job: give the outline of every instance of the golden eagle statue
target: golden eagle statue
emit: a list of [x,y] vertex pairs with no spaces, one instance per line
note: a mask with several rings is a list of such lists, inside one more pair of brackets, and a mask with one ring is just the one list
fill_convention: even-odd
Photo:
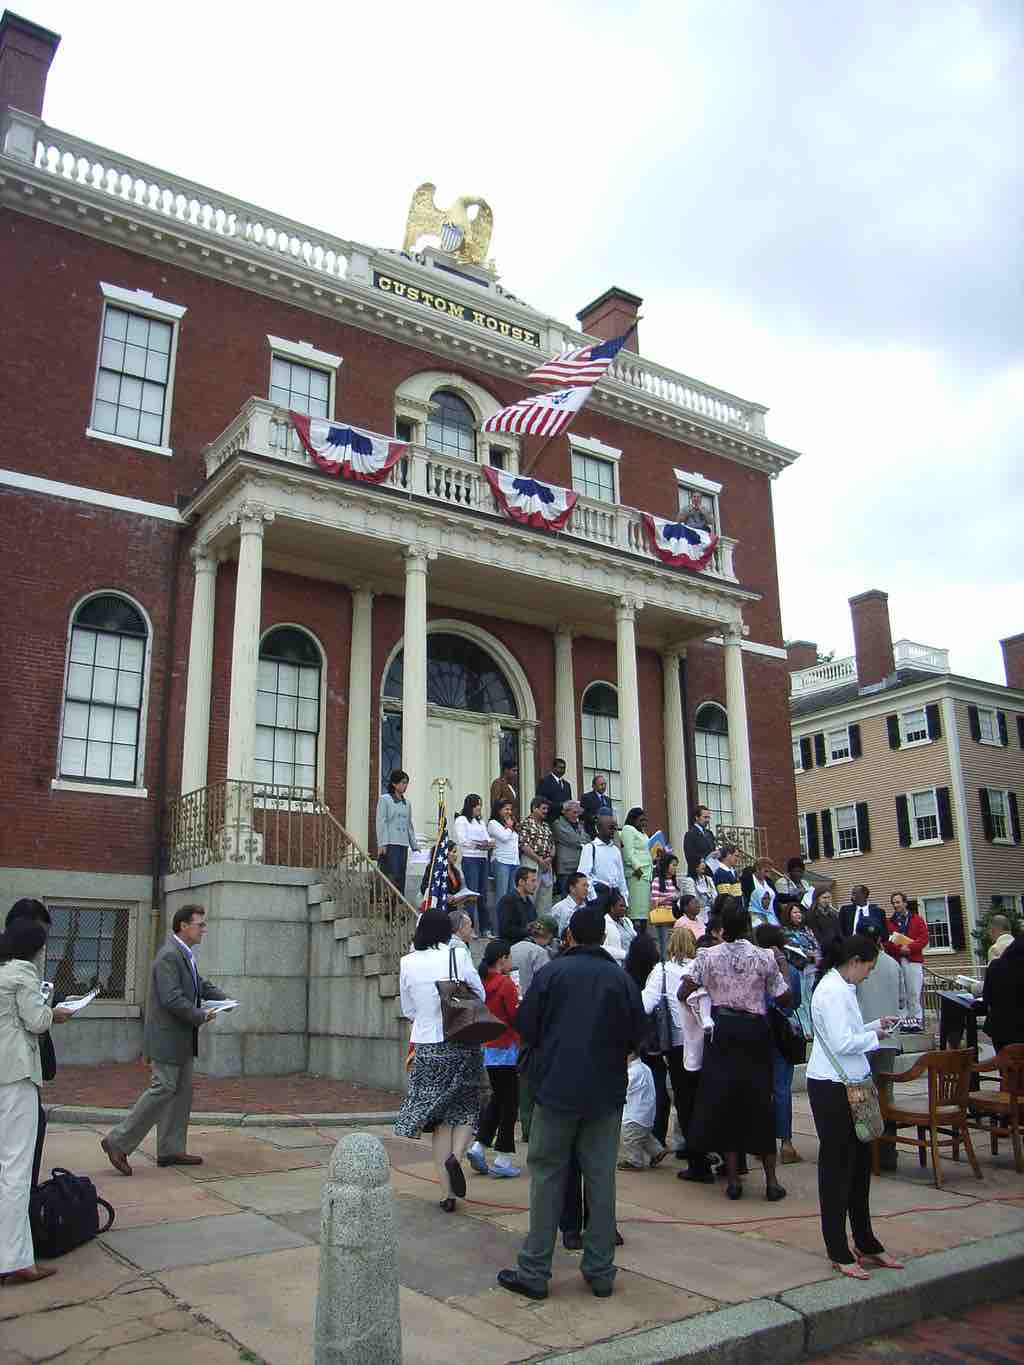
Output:
[[[429,182],[419,185],[412,196],[402,251],[411,252],[423,235],[440,235],[441,249],[463,263],[484,266],[493,228],[493,213],[486,201],[474,195],[458,196],[447,209],[440,209],[434,201],[435,185]],[[467,209],[476,205],[477,213],[474,219],[470,219]]]

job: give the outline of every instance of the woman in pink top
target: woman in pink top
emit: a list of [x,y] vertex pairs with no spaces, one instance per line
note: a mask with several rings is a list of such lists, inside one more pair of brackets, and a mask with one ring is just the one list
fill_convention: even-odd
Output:
[[712,1006],[713,1033],[705,1048],[701,1080],[686,1140],[697,1151],[720,1151],[726,1158],[728,1198],[739,1199],[744,1191],[739,1178],[740,1156],[748,1152],[761,1157],[766,1177],[766,1199],[777,1202],[787,1194],[776,1178],[776,1152],[773,1098],[773,1046],[766,1005],[770,997],[785,1008],[792,1004],[789,989],[772,951],[755,947],[744,936],[750,932],[750,916],[738,898],[724,896],[722,908],[723,942],[712,948],[700,949],[679,986],[678,997],[682,1002],[701,987],[707,990]]

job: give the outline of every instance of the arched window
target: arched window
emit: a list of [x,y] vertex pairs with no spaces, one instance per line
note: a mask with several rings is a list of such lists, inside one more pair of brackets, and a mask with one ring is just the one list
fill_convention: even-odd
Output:
[[622,820],[621,797],[620,742],[617,691],[611,684],[599,682],[590,685],[584,694],[582,705],[581,724],[583,751],[583,783],[585,791],[591,790],[594,776],[601,774],[607,778],[608,786],[607,791],[618,819]]
[[255,779],[258,783],[317,791],[317,760],[319,744],[322,658],[316,643],[303,630],[283,625],[268,632],[260,647],[256,721]]
[[129,786],[142,781],[139,772],[140,735],[149,629],[141,612],[130,600],[110,593],[88,598],[77,610],[72,623],[64,701],[59,770],[60,777]]
[[433,394],[431,401],[434,409],[427,423],[426,439],[428,447],[440,453],[444,453],[470,460],[476,459],[476,421],[473,411],[463,399],[449,389],[440,389]]
[[724,709],[716,703],[708,702],[698,708],[695,719],[695,748],[698,801],[711,810],[713,828],[733,825],[733,815],[727,715]]

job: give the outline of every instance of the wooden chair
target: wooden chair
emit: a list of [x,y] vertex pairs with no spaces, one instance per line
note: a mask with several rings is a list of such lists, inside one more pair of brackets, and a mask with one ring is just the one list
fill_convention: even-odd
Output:
[[1024,1118],[1024,1044],[1009,1044],[986,1064],[973,1067],[978,1074],[995,1073],[998,1077],[998,1090],[981,1089],[968,1092],[967,1103],[970,1111],[968,1127],[976,1131],[989,1132],[992,1156],[998,1155],[998,1138],[1009,1138],[1012,1142],[1016,1171],[1024,1174],[1024,1148],[1022,1144],[1021,1129]]
[[[917,1138],[901,1137],[898,1132],[887,1132],[873,1144],[873,1173],[878,1176],[880,1169],[880,1144],[905,1145],[918,1148],[920,1165],[925,1168],[930,1151],[935,1187],[941,1188],[943,1181],[939,1155],[941,1147],[951,1148],[954,1161],[959,1159],[959,1144],[963,1143],[974,1174],[979,1180],[983,1178],[970,1137],[967,1108],[971,1072],[978,1066],[971,1049],[938,1051],[922,1054],[909,1070],[885,1076],[886,1087],[880,1089],[880,1104],[883,1121],[897,1129],[914,1126],[917,1130]],[[928,1076],[928,1101],[922,1106],[896,1103],[890,1085],[913,1081],[924,1075]]]

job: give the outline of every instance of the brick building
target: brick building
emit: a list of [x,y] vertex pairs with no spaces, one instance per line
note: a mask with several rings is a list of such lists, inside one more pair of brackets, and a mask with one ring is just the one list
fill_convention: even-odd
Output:
[[[209,1063],[226,1070],[336,1065],[303,1039],[320,1032],[308,988],[308,900],[246,926],[218,904],[213,845],[250,887],[309,885],[310,858],[286,852],[280,816],[314,815],[373,853],[373,807],[390,766],[405,766],[420,836],[434,828],[433,778],[447,776],[458,804],[467,790],[486,794],[503,758],[517,762],[524,794],[560,755],[576,792],[605,771],[620,811],[639,803],[678,842],[694,801],[708,802],[721,825],[756,831],[778,861],[796,846],[786,704],[789,671],[781,631],[770,484],[797,456],[766,437],[763,408],[641,358],[635,336],[566,436],[551,442],[482,433],[487,416],[530,391],[523,379],[542,357],[629,326],[641,301],[613,287],[578,314],[581,332],[524,305],[493,275],[430,247],[411,254],[344,241],[87,142],[42,122],[45,82],[58,37],[8,12],[0,24],[0,280],[8,323],[0,337],[6,398],[0,481],[7,591],[2,595],[5,801],[0,892],[43,896],[62,913],[51,956],[94,965],[106,997],[65,1045],[91,1056],[134,1055],[147,965],[169,895],[205,895],[219,909],[204,951],[206,966],[248,985],[288,977],[291,1025],[244,1029]],[[309,462],[288,424],[289,407],[398,437],[409,449],[381,486],[335,479]],[[480,468],[530,472],[581,494],[561,534],[515,524],[500,514]],[[700,573],[662,565],[643,536],[642,510],[673,519],[696,491],[720,539],[714,558]],[[205,859],[181,852],[198,820]],[[356,958],[359,936],[335,925]],[[310,822],[286,820],[289,840]]]
[[951,673],[947,650],[891,638],[887,594],[874,590],[850,599],[856,654],[848,658],[819,663],[815,644],[804,641],[790,643],[792,740],[801,849],[816,873],[836,880],[839,899],[848,901],[852,884],[869,884],[874,901],[888,909],[890,893],[900,891],[916,901],[930,928],[929,968],[947,976],[970,965],[976,954],[971,932],[985,913],[1005,907],[1024,914],[1024,845],[1021,840],[1019,795],[1024,784],[1024,635],[1003,639],[1006,687]]

